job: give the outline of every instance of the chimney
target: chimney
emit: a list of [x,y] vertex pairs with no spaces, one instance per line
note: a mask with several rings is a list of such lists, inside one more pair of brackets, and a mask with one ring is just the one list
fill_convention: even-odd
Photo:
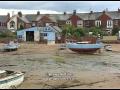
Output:
[[14,11],[12,11],[12,16],[14,16]]
[[106,12],[108,12],[108,8],[106,8]]
[[90,11],[90,14],[93,14],[93,11]]
[[37,11],[37,15],[40,15],[40,13],[41,12]]
[[66,15],[66,12],[64,12],[64,15]]
[[22,12],[20,10],[18,13],[19,18],[20,17],[22,17]]
[[8,12],[7,17],[10,18],[10,13],[9,14]]
[[118,13],[120,13],[120,9],[118,7]]
[[73,10],[73,15],[76,15],[76,10]]
[[104,14],[107,12],[104,10],[103,13]]

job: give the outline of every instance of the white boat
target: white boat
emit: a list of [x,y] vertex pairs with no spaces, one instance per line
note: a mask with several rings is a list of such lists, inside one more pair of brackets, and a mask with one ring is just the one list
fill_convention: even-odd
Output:
[[4,50],[7,51],[13,51],[14,49],[14,51],[18,49],[20,46],[18,43],[13,43],[15,42],[11,41],[9,43],[4,45]]
[[22,83],[24,79],[24,73],[20,72],[11,71],[7,70],[0,70],[0,89],[14,89]]
[[106,51],[112,51],[112,46],[110,45],[105,45],[104,47]]

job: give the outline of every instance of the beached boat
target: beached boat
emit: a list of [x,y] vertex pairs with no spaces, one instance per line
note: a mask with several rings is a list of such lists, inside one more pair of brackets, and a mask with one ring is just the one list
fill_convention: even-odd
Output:
[[7,70],[0,70],[0,89],[10,89],[11,87],[11,89],[15,88],[23,82],[24,78],[24,73],[20,72],[11,71]]
[[18,49],[20,45],[17,43],[12,42],[14,41],[10,41],[9,43],[4,45],[3,49],[5,50],[3,51],[14,51]]
[[80,42],[72,43],[68,43],[66,44],[67,48],[68,48],[73,51],[75,52],[82,53],[95,53],[95,52],[103,47],[103,44],[101,43],[90,43],[86,41],[84,42]]
[[104,48],[106,51],[112,51],[112,46],[110,45],[105,45]]

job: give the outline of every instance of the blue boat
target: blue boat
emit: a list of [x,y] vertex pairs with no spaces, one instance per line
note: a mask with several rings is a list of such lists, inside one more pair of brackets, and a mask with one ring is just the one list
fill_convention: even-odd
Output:
[[72,43],[68,43],[66,44],[67,48],[68,48],[73,51],[75,52],[82,53],[95,53],[95,52],[103,47],[103,44],[101,43],[90,43],[86,41],[84,42],[80,42]]

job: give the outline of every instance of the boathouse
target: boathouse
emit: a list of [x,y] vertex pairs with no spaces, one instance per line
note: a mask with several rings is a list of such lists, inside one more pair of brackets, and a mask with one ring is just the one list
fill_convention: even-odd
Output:
[[34,27],[30,28],[17,31],[17,39],[22,41],[33,42],[37,42],[49,44],[55,44],[56,40],[60,39],[60,32],[62,31],[59,27],[53,26],[47,26],[43,27]]

